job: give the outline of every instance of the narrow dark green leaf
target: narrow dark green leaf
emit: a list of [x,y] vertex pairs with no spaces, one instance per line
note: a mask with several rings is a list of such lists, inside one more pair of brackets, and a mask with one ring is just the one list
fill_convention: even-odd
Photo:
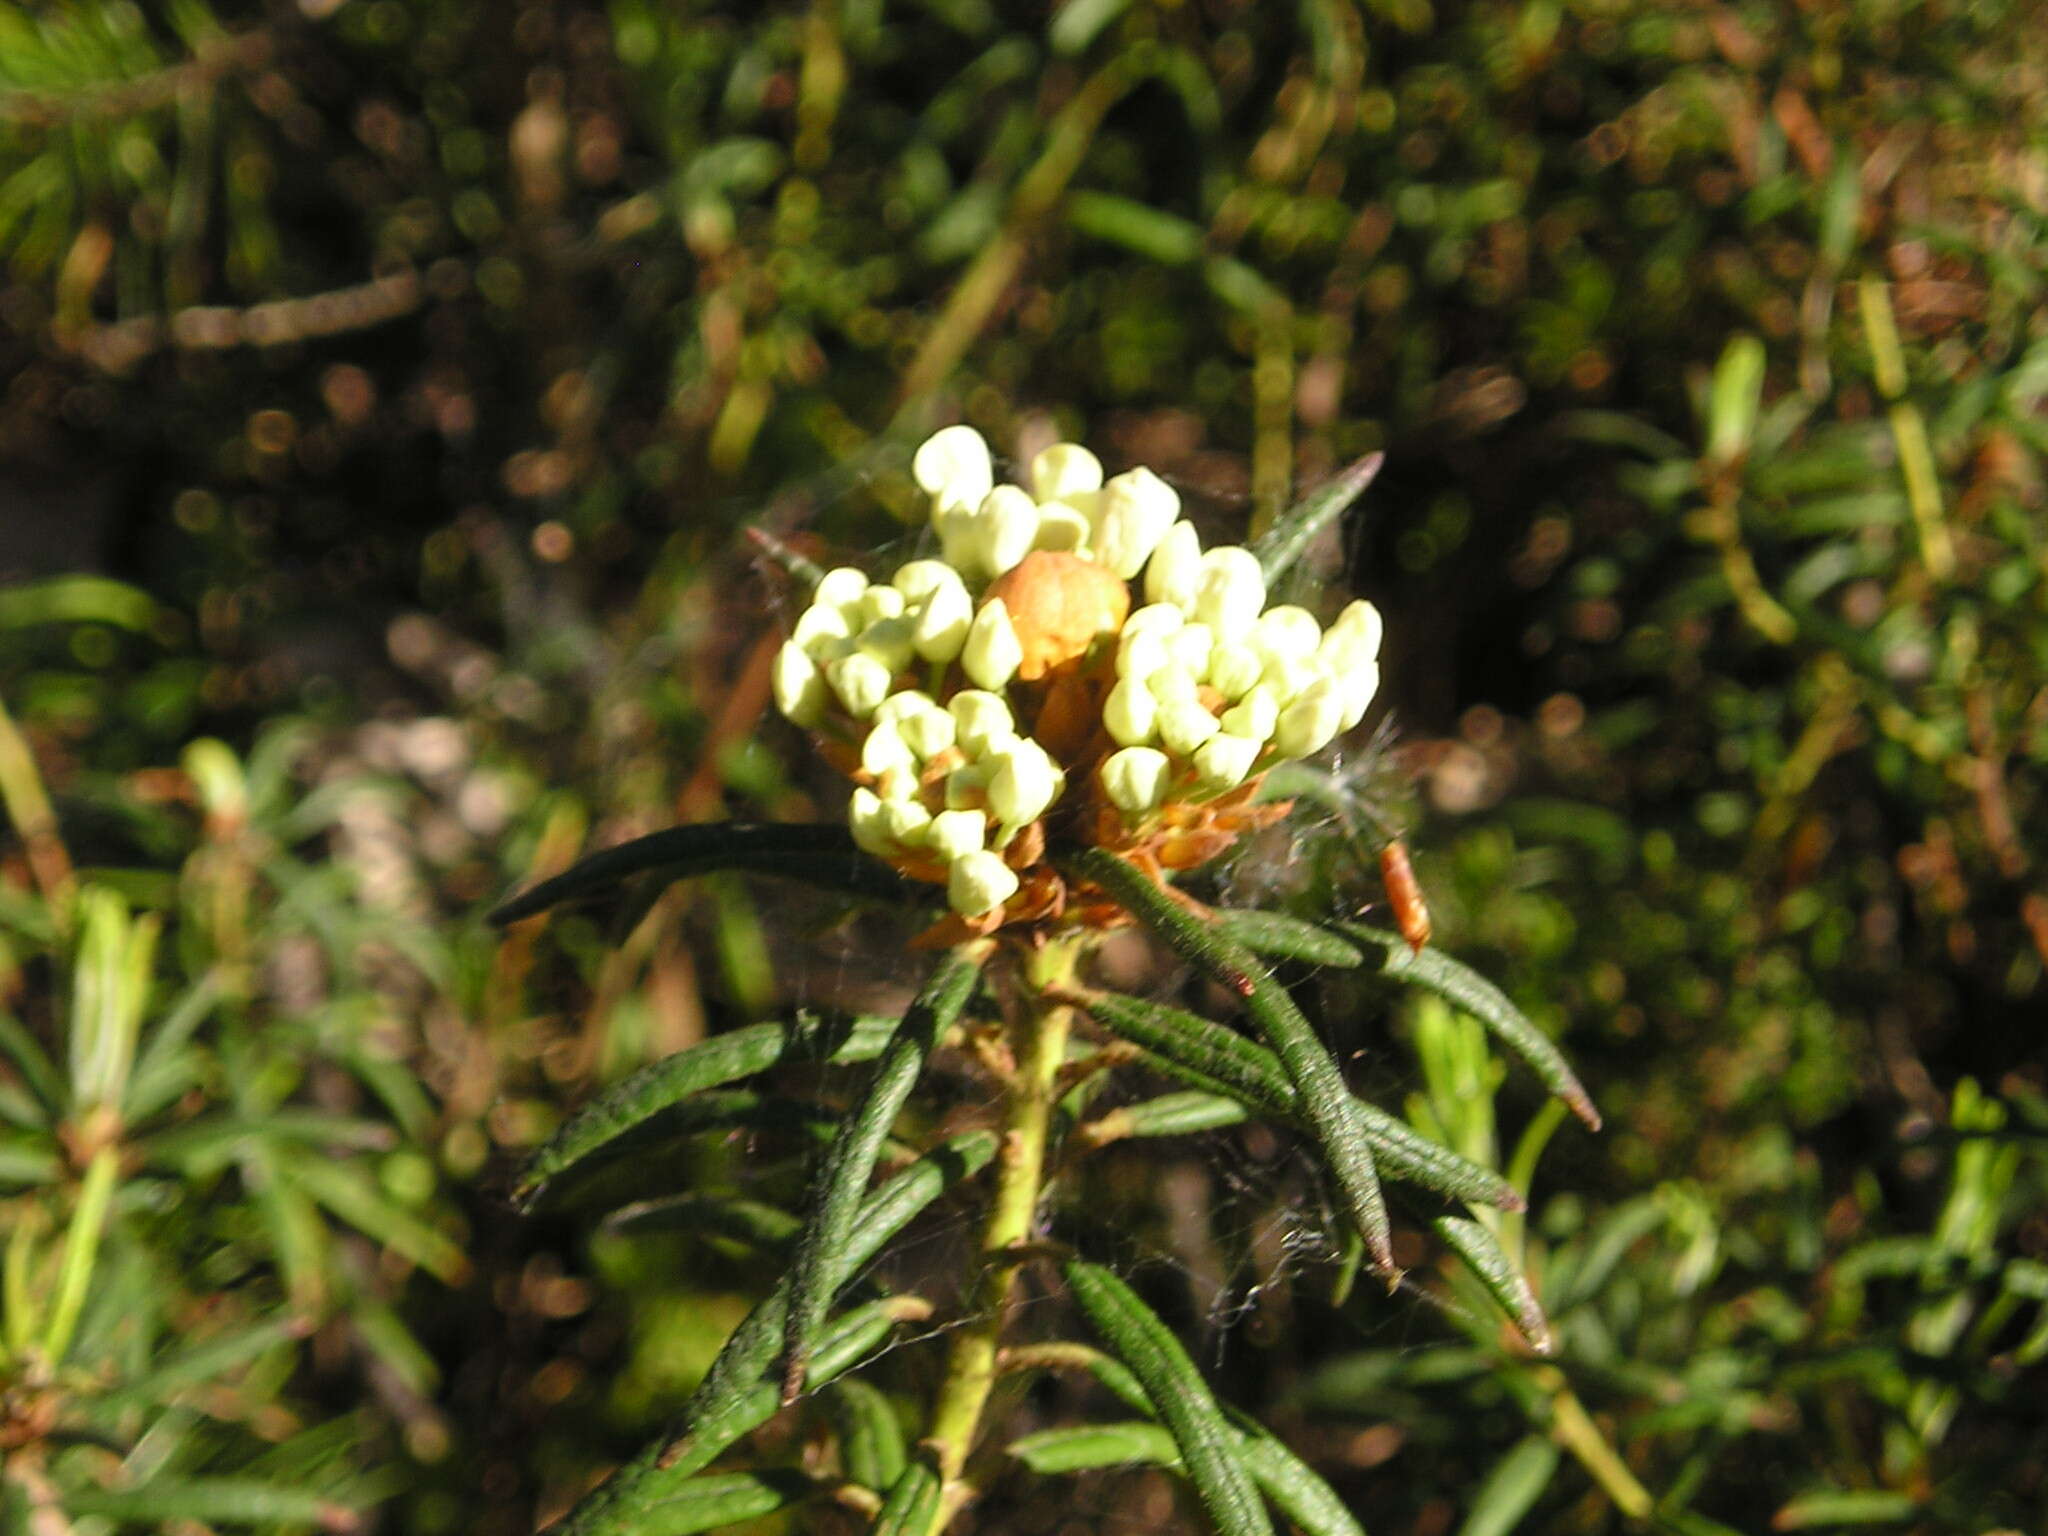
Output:
[[1060,1474],[1120,1465],[1149,1464],[1178,1468],[1182,1459],[1173,1436],[1161,1426],[1148,1420],[1049,1429],[1020,1437],[1007,1447],[1008,1454],[1040,1474]]
[[[1310,1536],[1364,1536],[1361,1528],[1326,1481],[1251,1417],[1229,1408],[1224,1409],[1240,1439],[1240,1447],[1247,1469],[1269,1500]],[[1117,1360],[1087,1345],[1066,1342],[1049,1348],[1043,1365],[1063,1368],[1082,1367],[1125,1405],[1156,1420],[1158,1415],[1142,1384]]]
[[[1235,1097],[1269,1117],[1294,1123],[1301,1122],[1298,1097],[1274,1053],[1226,1026],[1174,1007],[1115,993],[1073,993],[1066,998],[1120,1037],[1140,1046],[1154,1065],[1199,1091]],[[1515,1211],[1525,1207],[1522,1196],[1502,1176],[1421,1135],[1407,1123],[1359,1099],[1357,1111],[1384,1171],[1456,1199]]]
[[61,1073],[33,1035],[11,1012],[0,1010],[0,1054],[13,1062],[45,1113],[36,1123],[46,1123],[49,1117],[61,1114],[68,1101],[68,1091]]
[[631,1233],[658,1231],[680,1231],[700,1236],[721,1237],[773,1252],[791,1247],[802,1225],[799,1218],[781,1208],[761,1202],[725,1196],[692,1193],[639,1203],[614,1212],[604,1223],[605,1231]]
[[1316,1139],[1377,1269],[1394,1273],[1389,1220],[1359,1102],[1348,1092],[1336,1063],[1287,993],[1249,950],[1178,903],[1135,867],[1106,849],[1090,849],[1073,860],[1075,871],[1110,893],[1130,914],[1162,937],[1176,952],[1243,997],[1255,1025],[1297,1090],[1302,1118]]
[[1324,1478],[1268,1431],[1233,1411],[1231,1415],[1241,1435],[1241,1454],[1250,1473],[1268,1499],[1308,1536],[1364,1536],[1363,1528]]
[[805,1343],[821,1322],[837,1288],[837,1256],[846,1245],[855,1214],[871,1178],[884,1141],[937,1044],[961,1013],[979,982],[989,952],[986,944],[979,941],[950,950],[924,985],[884,1053],[859,1104],[846,1119],[812,1182],[813,1198],[791,1272],[784,1359],[784,1401],[793,1401],[802,1391]]
[[1243,909],[1217,909],[1214,915],[1217,926],[1260,957],[1272,959],[1289,959],[1344,968],[1356,968],[1363,959],[1357,947],[1340,935],[1321,925],[1283,914]]
[[96,1394],[96,1401],[103,1404],[162,1403],[177,1393],[196,1384],[217,1381],[279,1347],[306,1336],[308,1324],[300,1318],[281,1318],[182,1350],[157,1364],[149,1373]]
[[1088,1123],[1083,1129],[1085,1135],[1098,1145],[1131,1137],[1166,1137],[1188,1135],[1241,1123],[1251,1114],[1238,1098],[1209,1092],[1191,1091],[1169,1094],[1118,1107]]
[[1490,982],[1467,967],[1429,947],[1415,954],[1397,934],[1362,925],[1345,923],[1336,926],[1363,947],[1367,964],[1390,978],[1428,990],[1469,1013],[1527,1063],[1541,1079],[1590,1129],[1599,1130],[1602,1121],[1588,1094],[1555,1045]]
[[903,1473],[908,1462],[908,1449],[900,1421],[885,1395],[871,1384],[857,1377],[845,1377],[833,1383],[825,1395],[838,1435],[842,1463],[850,1480],[881,1492],[892,1488]]
[[181,1520],[211,1523],[311,1526],[329,1530],[354,1529],[356,1513],[336,1500],[302,1489],[253,1480],[221,1478],[184,1480],[165,1475],[130,1491],[82,1489],[65,1493],[62,1506],[69,1515],[135,1522],[159,1528],[164,1522]]
[[[1668,1209],[1653,1195],[1644,1195],[1624,1202],[1607,1213],[1582,1244],[1553,1256],[1545,1285],[1559,1314],[1597,1294],[1632,1246],[1668,1220]],[[1918,1253],[1911,1268],[1897,1272],[1910,1273],[1919,1268]],[[1920,1252],[1932,1252],[1931,1246]]]
[[1823,1490],[1801,1495],[1789,1500],[1776,1511],[1771,1522],[1773,1530],[1787,1531],[1906,1522],[1920,1513],[1919,1503],[1908,1494],[1878,1490],[1862,1491],[1841,1491]]
[[1533,1433],[1517,1443],[1493,1467],[1477,1491],[1456,1536],[1510,1536],[1551,1481],[1560,1459],[1559,1449],[1548,1437]]
[[1270,1536],[1273,1527],[1240,1454],[1239,1443],[1207,1385],[1172,1332],[1122,1281],[1107,1269],[1076,1259],[1064,1264],[1065,1277],[1090,1324],[1142,1384],[1178,1446],[1186,1474],[1221,1536]]
[[[752,1425],[744,1423],[743,1401],[749,1393],[765,1391],[779,1402],[779,1392],[761,1380],[774,1362],[784,1336],[787,1278],[731,1334],[704,1380],[684,1408],[678,1429],[650,1444],[572,1510],[557,1536],[628,1536],[643,1513],[659,1502],[665,1490],[694,1475]],[[998,1140],[991,1131],[977,1130],[958,1135],[886,1181],[863,1205],[837,1275],[842,1282],[865,1266],[898,1232],[946,1190],[982,1169],[994,1155]]]
[[893,1018],[864,1016],[832,1025],[809,1015],[792,1020],[766,1022],[718,1035],[631,1074],[574,1114],[526,1164],[512,1198],[523,1205],[532,1203],[548,1183],[629,1130],[695,1094],[767,1070],[790,1056],[842,1064],[870,1060],[885,1048],[901,1021]]
[[816,1485],[800,1472],[783,1469],[698,1476],[677,1487],[634,1531],[634,1536],[689,1536],[760,1518],[797,1504],[815,1492]]
[[1258,559],[1269,588],[1296,563],[1322,529],[1345,512],[1376,478],[1384,462],[1384,453],[1374,452],[1354,462],[1327,481],[1286,512],[1249,546]]
[[1474,1221],[1444,1215],[1433,1222],[1434,1229],[1464,1262],[1539,1354],[1553,1353],[1554,1342],[1546,1316],[1527,1278],[1501,1249],[1490,1231]]
[[891,1487],[871,1529],[870,1536],[928,1536],[935,1524],[942,1487],[938,1472],[930,1462],[920,1459],[907,1465]]
[[719,823],[669,828],[593,854],[562,873],[510,899],[490,914],[490,922],[502,926],[533,916],[563,902],[616,885],[632,876],[657,871],[676,879],[727,869],[793,878],[858,895],[890,900],[931,900],[932,889],[903,879],[886,865],[858,850],[843,823],[812,825]]

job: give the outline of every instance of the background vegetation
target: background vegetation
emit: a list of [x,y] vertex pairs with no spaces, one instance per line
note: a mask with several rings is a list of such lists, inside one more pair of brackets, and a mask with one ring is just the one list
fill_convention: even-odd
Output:
[[[1554,1367],[1401,1296],[1329,1305],[1314,1208],[1278,1146],[1213,1137],[1106,1153],[1101,1178],[1131,1212],[1125,1273],[1180,1317],[1229,1398],[1274,1422],[1380,1532],[1619,1530],[1634,1482],[1667,1529],[2039,1530],[2048,1519],[2048,1094],[2039,1023],[2047,949],[2048,535],[2040,454],[2048,447],[2048,26],[2029,4],[1139,3],[704,6],[439,0],[0,3],[0,783],[13,833],[0,868],[0,1175],[5,1187],[0,1523],[11,1529],[525,1531],[643,1440],[688,1387],[761,1275],[736,1249],[513,1216],[508,1171],[574,1104],[636,1064],[791,1001],[850,1006],[915,981],[891,934],[738,882],[677,887],[612,934],[600,913],[498,941],[480,910],[589,845],[679,821],[832,815],[838,802],[764,708],[778,594],[736,535],[743,525],[855,551],[905,537],[908,448],[930,422],[965,418],[1018,457],[1058,433],[1170,474],[1213,534],[1255,525],[1343,460],[1384,447],[1388,466],[1320,573],[1385,610],[1392,752],[1352,751],[1338,784],[1409,823],[1445,947],[1494,977],[1571,1051],[1609,1129],[1558,1135],[1538,1181],[1530,1249],[1564,1352]],[[1539,1101],[1417,1004],[1398,1043],[1361,1039],[1361,1078],[1456,1138],[1515,1138]],[[1129,1472],[1017,1497],[987,1528],[1172,1524],[1166,1475]],[[1312,911],[1376,895],[1326,809],[1257,863]],[[794,1176],[711,1141],[695,1163],[715,1183]],[[1582,1403],[1623,1471],[1591,1465],[1565,1402]]]

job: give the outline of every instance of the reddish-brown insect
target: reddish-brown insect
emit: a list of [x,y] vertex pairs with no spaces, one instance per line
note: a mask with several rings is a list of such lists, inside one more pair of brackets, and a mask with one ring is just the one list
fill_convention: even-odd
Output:
[[1414,953],[1419,953],[1431,936],[1432,926],[1427,904],[1412,868],[1405,845],[1400,839],[1387,842],[1380,852],[1379,862],[1383,883],[1398,931]]

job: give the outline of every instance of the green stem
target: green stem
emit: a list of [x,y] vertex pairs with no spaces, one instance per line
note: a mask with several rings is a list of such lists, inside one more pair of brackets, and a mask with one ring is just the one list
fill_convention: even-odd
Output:
[[1656,1505],[1653,1497],[1621,1459],[1568,1384],[1562,1372],[1551,1366],[1537,1370],[1534,1377],[1550,1397],[1552,1437],[1576,1458],[1624,1516],[1639,1520],[1647,1517]]
[[998,1374],[998,1352],[1013,1288],[1022,1263],[1016,1251],[1032,1238],[1043,1187],[1049,1130],[1057,1098],[1057,1075],[1064,1058],[1075,1010],[1068,1004],[1049,1002],[1045,994],[1070,987],[1088,936],[1078,934],[1053,941],[1030,958],[1026,970],[1027,1008],[1012,1030],[1016,1067],[1009,1084],[994,1193],[977,1258],[981,1268],[970,1294],[967,1321],[953,1333],[945,1377],[936,1402],[927,1441],[935,1450],[946,1489],[934,1531],[967,1494],[956,1485],[980,1431],[985,1408]]

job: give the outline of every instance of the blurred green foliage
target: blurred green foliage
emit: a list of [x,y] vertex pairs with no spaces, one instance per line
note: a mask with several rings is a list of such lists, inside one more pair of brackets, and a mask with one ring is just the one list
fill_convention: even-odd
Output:
[[[47,827],[9,795],[7,1010],[56,1077],[7,1066],[9,1229],[52,1276],[86,1246],[89,1157],[61,1148],[81,946],[160,925],[137,1050],[229,962],[242,990],[190,1025],[192,1087],[121,1133],[135,1144],[257,1120],[235,1151],[119,1164],[92,1264],[123,1279],[79,1313],[66,1403],[116,1449],[69,1446],[48,1468],[112,1489],[99,1457],[138,1453],[131,1475],[280,1482],[390,1509],[399,1529],[523,1530],[646,1436],[706,1354],[691,1296],[732,1297],[757,1279],[729,1248],[520,1229],[489,1194],[496,1171],[602,1080],[844,974],[801,914],[734,884],[673,893],[607,932],[599,915],[495,953],[471,914],[514,880],[672,819],[801,819],[833,804],[760,717],[771,585],[754,585],[732,535],[742,523],[856,550],[898,535],[914,432],[956,414],[1020,453],[1055,431],[1168,470],[1215,531],[1239,531],[1351,456],[1385,447],[1389,465],[1326,576],[1381,604],[1420,869],[1444,937],[1570,1046],[1610,1128],[1557,1142],[1529,1232],[1572,1392],[1673,1521],[1972,1531],[2039,1526],[2048,1492],[2041,1399],[2043,787],[2048,735],[2043,488],[2046,34],[2024,4],[1212,4],[706,6],[429,0],[0,3],[0,689],[55,804]],[[1614,1505],[1555,1420],[1555,1383],[1452,1319],[1439,1334],[1355,1297],[1337,1323],[1242,1226],[1217,1251],[1260,1302],[1230,1338],[1235,1401],[1299,1406],[1299,1442],[1377,1529],[1606,1530]],[[281,1438],[144,1404],[191,1304],[227,1339],[307,1318],[218,1372],[223,1402],[283,1405]],[[1374,894],[1338,835],[1304,838],[1290,880],[1311,909]],[[327,1115],[382,1128],[257,1199],[262,1146],[307,1146]],[[1363,748],[1339,772],[1343,803],[1398,799]],[[461,1233],[467,1284],[392,1277],[428,1260]],[[1105,1522],[1146,1507],[1145,1472],[1088,1496]],[[322,977],[311,1015],[275,1001],[307,952]],[[43,887],[56,827],[89,900]],[[228,762],[247,775],[247,832],[218,819]],[[9,1310],[11,1372],[52,1326]],[[1498,1114],[1511,1148],[1532,1102],[1510,1078]],[[1161,1213],[1132,1228],[1200,1272]],[[1359,1071],[1432,1095],[1379,1051]]]

